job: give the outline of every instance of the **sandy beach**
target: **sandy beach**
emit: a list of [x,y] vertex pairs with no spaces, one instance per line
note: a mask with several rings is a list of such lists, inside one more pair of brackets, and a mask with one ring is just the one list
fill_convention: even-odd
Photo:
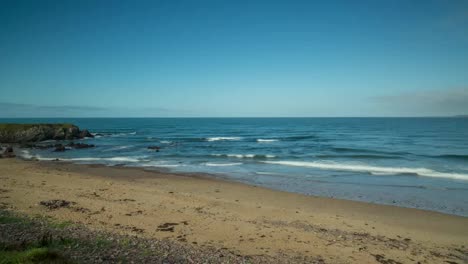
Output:
[[[321,258],[326,263],[468,263],[468,218],[415,209],[309,196],[272,190],[219,179],[203,175],[184,175],[131,168],[72,164],[61,162],[26,161],[18,159],[0,159],[0,202],[3,208],[31,215],[42,215],[83,224],[90,228],[159,239],[164,238],[197,246],[212,246],[216,248],[223,248],[241,255],[302,255]],[[40,205],[40,201],[62,199],[73,203],[70,207],[52,210]]]

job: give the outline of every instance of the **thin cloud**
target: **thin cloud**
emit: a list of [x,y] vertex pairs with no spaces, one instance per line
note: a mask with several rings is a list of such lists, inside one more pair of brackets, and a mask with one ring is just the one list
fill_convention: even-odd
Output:
[[60,105],[56,106],[27,104],[10,103],[0,102],[0,117],[6,118],[37,117],[120,117],[118,116],[127,117],[161,116],[166,116],[179,113],[177,111],[160,107],[143,107],[139,108],[117,107],[78,106],[76,105]]
[[396,114],[394,115],[415,116],[419,116],[423,115],[430,116],[441,116],[465,114],[468,114],[468,89],[457,89],[455,90],[436,90],[424,91],[410,92],[393,95],[380,96],[372,98],[375,103],[388,112]]

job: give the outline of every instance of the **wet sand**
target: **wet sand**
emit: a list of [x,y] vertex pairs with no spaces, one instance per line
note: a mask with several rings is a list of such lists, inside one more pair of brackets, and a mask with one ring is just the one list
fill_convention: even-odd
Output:
[[[80,165],[58,162],[25,161],[18,159],[0,159],[0,206],[31,215],[40,215],[82,223],[91,228],[152,238],[163,238],[199,246],[209,245],[218,248],[224,248],[241,255],[304,255],[321,258],[327,263],[468,263],[468,218],[421,210],[327,198],[316,197],[284,192],[217,179],[201,175],[183,175],[164,172],[146,171],[142,169],[91,165]],[[72,202],[69,206],[53,209],[42,206],[40,202],[56,199]]]

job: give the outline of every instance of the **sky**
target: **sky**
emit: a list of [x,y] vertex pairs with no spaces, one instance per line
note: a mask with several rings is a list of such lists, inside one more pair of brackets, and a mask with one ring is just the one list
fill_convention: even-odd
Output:
[[468,1],[447,0],[341,1],[221,1],[217,0],[181,1],[111,1],[67,0],[47,1],[0,0],[0,117],[277,117],[392,116],[439,116],[468,114]]

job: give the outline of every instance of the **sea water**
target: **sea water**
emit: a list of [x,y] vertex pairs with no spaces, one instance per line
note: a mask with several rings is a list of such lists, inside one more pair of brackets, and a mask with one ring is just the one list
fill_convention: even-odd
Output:
[[[78,163],[120,165],[153,169],[168,169],[175,172],[199,172],[259,186],[305,194],[425,209],[460,215],[468,216],[468,119],[464,118],[65,118],[47,119],[0,119],[0,122],[33,123],[71,123],[90,130],[97,137],[80,141],[84,143],[95,144],[95,148],[54,152],[50,150],[24,150],[19,154],[27,158],[34,157],[45,160],[59,159]],[[161,151],[150,150],[147,146],[159,146]]]

